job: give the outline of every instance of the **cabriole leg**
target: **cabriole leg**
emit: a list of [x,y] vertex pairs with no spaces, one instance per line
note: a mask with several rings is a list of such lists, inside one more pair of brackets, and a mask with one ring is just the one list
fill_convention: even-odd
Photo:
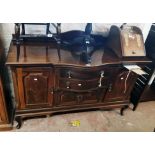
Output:
[[125,115],[124,114],[124,110],[128,108],[130,106],[127,105],[123,107],[122,107],[120,111],[121,116]]
[[22,117],[19,116],[18,115],[15,119],[18,124],[17,124],[16,128],[19,129],[20,129],[23,123],[23,121]]

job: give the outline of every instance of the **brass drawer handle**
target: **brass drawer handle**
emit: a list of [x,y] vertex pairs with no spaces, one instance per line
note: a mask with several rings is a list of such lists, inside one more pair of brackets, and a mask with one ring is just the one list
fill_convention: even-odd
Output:
[[50,93],[53,94],[54,94],[54,90],[55,89],[51,88]]
[[67,81],[66,84],[66,88],[69,89],[70,87],[70,82]]
[[80,87],[83,85],[80,83],[77,85]]
[[39,79],[35,78],[32,80],[36,81]]
[[112,84],[110,84],[108,90],[110,93],[112,90]]
[[121,77],[121,80],[125,79],[123,78],[125,77]]
[[83,101],[83,95],[78,95],[76,96],[77,100],[77,103],[79,103]]
[[104,76],[104,71],[101,71],[99,82],[99,85],[97,86],[102,87],[102,80]]
[[71,71],[68,71],[68,77],[70,80],[71,76]]

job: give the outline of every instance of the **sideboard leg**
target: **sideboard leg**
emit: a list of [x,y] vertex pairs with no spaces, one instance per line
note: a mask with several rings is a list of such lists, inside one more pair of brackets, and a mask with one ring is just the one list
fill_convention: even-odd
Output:
[[16,128],[19,129],[20,129],[23,123],[23,121],[22,117],[19,116],[18,115],[15,119],[18,124],[17,124]]
[[127,105],[123,107],[122,107],[120,111],[121,116],[125,115],[124,114],[124,110],[128,108],[130,106]]
[[46,116],[47,118],[51,118],[49,117],[52,115],[48,114]]

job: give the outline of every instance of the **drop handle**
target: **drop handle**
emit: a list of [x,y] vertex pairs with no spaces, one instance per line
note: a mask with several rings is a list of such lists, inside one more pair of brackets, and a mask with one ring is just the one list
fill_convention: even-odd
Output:
[[110,93],[112,90],[112,84],[110,84],[108,90]]
[[66,82],[66,88],[69,89],[70,87],[70,82]]
[[53,88],[51,88],[50,93],[53,94],[54,92]]
[[78,83],[78,86],[81,87],[83,85],[80,83]]
[[104,76],[104,71],[101,71],[99,82],[99,85],[97,86],[102,87],[102,80]]
[[68,71],[68,78],[71,78],[71,71]]
[[83,96],[81,95],[77,95],[76,99],[77,97],[77,103],[78,103],[82,102],[83,98]]

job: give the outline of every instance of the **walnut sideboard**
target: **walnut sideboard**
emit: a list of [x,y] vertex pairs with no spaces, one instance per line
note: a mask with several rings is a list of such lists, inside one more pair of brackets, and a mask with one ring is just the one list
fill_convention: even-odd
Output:
[[79,111],[91,109],[105,109],[120,108],[121,115],[123,115],[123,110],[129,107],[130,101],[130,95],[135,83],[137,79],[137,75],[133,72],[129,71],[123,67],[123,64],[137,64],[142,67],[152,62],[147,57],[139,58],[119,58],[111,51],[107,49],[101,49],[94,52],[91,57],[91,64],[89,65],[84,64],[80,59],[73,56],[71,52],[61,49],[59,57],[55,46],[48,46],[48,52],[47,49],[47,45],[21,45],[20,49],[21,53],[18,62],[16,59],[16,46],[11,43],[7,60],[6,64],[11,68],[14,86],[16,101],[15,118],[18,123],[17,128],[21,127],[23,119],[28,117],[32,117],[44,115],[50,115],[56,113],[66,112],[73,111]]

